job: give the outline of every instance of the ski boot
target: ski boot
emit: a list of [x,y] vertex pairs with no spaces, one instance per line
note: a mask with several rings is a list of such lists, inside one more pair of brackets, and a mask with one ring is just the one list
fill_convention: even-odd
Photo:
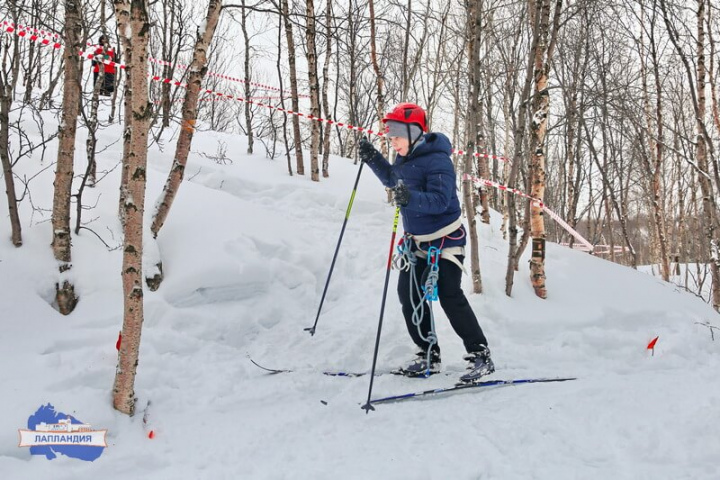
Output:
[[427,377],[433,374],[439,373],[441,370],[441,361],[439,353],[433,349],[430,356],[430,365],[427,364],[427,351],[421,351],[417,352],[415,357],[410,361],[408,365],[392,371],[393,374],[401,375],[409,377]]
[[490,355],[490,350],[484,345],[480,350],[466,354],[463,358],[468,362],[467,368],[468,372],[460,377],[460,384],[468,384],[477,382],[482,377],[490,374],[495,371],[495,367]]

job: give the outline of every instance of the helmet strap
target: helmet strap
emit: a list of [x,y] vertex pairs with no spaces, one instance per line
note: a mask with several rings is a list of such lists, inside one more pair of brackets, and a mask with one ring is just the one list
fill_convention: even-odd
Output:
[[408,134],[408,138],[410,142],[408,150],[408,155],[411,153],[414,147],[418,141],[422,136],[422,128],[421,130],[421,134],[416,138],[411,140],[410,141],[412,133],[411,135],[410,123],[406,123],[407,132]]

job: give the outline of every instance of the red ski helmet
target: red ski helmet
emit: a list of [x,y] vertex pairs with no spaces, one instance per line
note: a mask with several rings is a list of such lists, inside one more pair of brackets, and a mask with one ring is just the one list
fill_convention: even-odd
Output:
[[408,124],[416,124],[421,128],[423,132],[427,132],[426,112],[418,105],[411,103],[400,103],[392,109],[392,111],[386,114],[382,121],[384,123],[388,121],[395,121]]

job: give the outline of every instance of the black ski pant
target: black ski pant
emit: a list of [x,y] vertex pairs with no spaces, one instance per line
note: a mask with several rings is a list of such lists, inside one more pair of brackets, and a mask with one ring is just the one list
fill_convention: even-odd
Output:
[[[100,86],[100,95],[110,96],[110,94],[114,91],[115,81],[115,74],[113,73],[105,72],[103,85]],[[93,88],[97,83],[99,72],[93,72]]]
[[[441,259],[439,263],[438,279],[437,283],[439,303],[446,314],[453,329],[463,341],[467,352],[474,352],[487,345],[487,340],[469,303],[461,287],[462,273],[461,268],[449,260]],[[414,305],[420,305],[422,293],[412,284],[410,271],[400,271],[398,285],[398,293],[408,331],[415,344],[425,351],[429,348],[429,344],[423,337],[427,338],[430,330],[430,311],[426,301],[425,306],[420,324],[421,336],[417,326],[413,322]],[[426,259],[418,258],[414,268],[418,284],[421,289],[425,279],[424,273],[427,266]],[[439,343],[432,348],[440,354]],[[465,257],[456,257],[462,262]]]

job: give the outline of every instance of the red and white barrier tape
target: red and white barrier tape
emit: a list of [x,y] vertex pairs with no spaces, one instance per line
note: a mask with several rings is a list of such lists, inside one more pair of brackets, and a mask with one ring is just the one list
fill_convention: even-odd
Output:
[[[252,104],[258,106],[273,109],[288,114],[334,125],[369,134],[374,134],[378,136],[383,136],[384,132],[375,132],[372,130],[345,124],[341,122],[325,119],[311,115],[307,115],[277,106],[266,104],[241,97],[237,97],[227,94],[209,89],[205,89],[200,92]],[[29,34],[27,30],[16,29],[14,26],[8,25],[3,30],[8,33],[14,33],[23,38],[59,49],[63,48],[62,44],[54,42],[47,38],[41,37],[35,34]],[[127,68],[125,64],[106,59],[95,58],[95,52],[79,51],[79,55],[84,58],[91,59],[95,59],[96,62],[123,69]],[[175,80],[161,77],[156,75],[148,75],[152,81],[172,84],[184,88],[188,87],[184,84]]]
[[[274,96],[254,96],[248,97],[249,99],[256,100],[262,100],[260,99],[269,100],[276,100],[292,98],[289,96],[276,96],[272,95]],[[218,98],[212,99],[200,99],[201,101],[206,100],[206,101],[210,101],[215,100],[213,101],[222,100],[228,100],[227,98],[219,97]]]
[[[294,115],[327,124],[358,131],[361,133],[383,137],[386,132],[380,132],[339,122],[332,120],[305,114],[276,106],[265,104],[241,97],[235,97],[231,95],[209,89],[205,89],[203,93],[211,94],[228,99],[249,103],[258,106],[277,110],[283,113]],[[50,44],[50,40],[42,39],[36,35],[27,36],[24,30],[17,30],[16,32],[19,36],[27,38],[33,41],[40,41],[46,45]],[[172,79],[165,79],[158,76],[151,76],[152,81],[168,83],[185,88],[185,85]],[[104,59],[96,59],[95,61],[124,69],[126,66],[124,64]],[[476,152],[472,156],[491,158],[507,161],[506,157]],[[80,55],[89,59],[93,59],[95,53],[88,53],[80,51]],[[461,155],[468,155],[465,151],[453,149],[450,153]],[[14,27],[7,27],[5,31],[10,32],[15,31]],[[62,45],[58,43],[51,45],[55,48],[62,48]]]
[[32,41],[41,43],[43,45],[49,45],[55,49],[59,49],[64,48],[62,44],[55,42],[46,37],[43,37],[34,33],[30,30],[24,29],[18,29],[13,26],[7,22],[3,22],[4,27],[2,33],[15,33],[22,38],[27,38]]
[[[305,114],[280,107],[259,102],[247,98],[237,97],[209,89],[205,89],[202,93],[215,95],[217,100],[221,98],[240,101],[262,107],[320,122],[324,122],[330,125],[334,125],[367,134],[373,134],[382,138],[386,132],[376,132],[372,130]],[[472,176],[465,174],[463,179],[469,179],[476,183],[506,191],[528,199],[536,203],[565,229],[581,243],[592,251],[593,246],[554,212],[545,206],[543,202],[517,189],[508,187],[493,181]],[[19,36],[47,45],[51,45],[57,49],[64,47],[58,43],[52,43],[49,39],[40,37],[34,34],[28,36],[25,30],[17,30]],[[188,87],[184,84],[176,80],[155,76],[149,76],[152,81],[172,84],[184,88]],[[105,59],[95,59],[99,62],[121,68],[127,68],[124,64]],[[91,59],[95,57],[94,53],[80,51],[80,55],[85,58]],[[479,157],[483,156],[502,159],[506,158],[476,152],[472,156]],[[16,29],[12,26],[7,26],[6,31],[10,33]],[[453,150],[452,153],[463,155],[468,153],[461,151]]]
[[526,198],[533,202],[537,204],[542,208],[545,207],[542,201],[531,196],[517,189],[508,187],[499,183],[489,180],[467,174],[463,174],[463,180],[471,180],[473,183],[492,187],[502,191],[506,191],[514,194],[521,197]]
[[[495,159],[506,162],[511,162],[509,161],[511,160],[506,157],[497,155],[488,154],[484,154],[476,152],[472,155],[475,157],[483,157],[491,159]],[[461,155],[467,155],[469,152],[454,149],[451,153],[463,156]]]
[[[265,90],[275,91],[289,95],[289,93],[273,86],[254,82],[248,82],[247,80],[238,78],[215,72],[209,71],[207,75],[235,82],[244,83],[248,83],[252,86]],[[39,36],[50,37],[57,40],[62,38],[56,33],[36,29],[26,26],[12,23],[6,21],[2,21],[2,25],[18,31],[26,31],[31,32]],[[170,62],[149,57],[147,61],[163,66],[172,66],[172,63]],[[181,64],[177,64],[176,67],[185,70],[191,67]],[[101,46],[88,41],[87,46],[95,48]],[[309,95],[299,94],[298,98],[309,98]],[[10,33],[12,30],[5,30]],[[49,42],[42,42],[47,45]],[[21,36],[26,35],[18,33]]]
[[543,205],[543,210],[557,222],[561,226],[577,240],[586,247],[591,254],[594,253],[595,247],[562,219],[558,214]]
[[568,224],[556,213],[547,207],[542,201],[531,196],[517,189],[511,188],[493,181],[476,177],[464,173],[463,179],[465,180],[470,179],[473,183],[496,188],[502,191],[506,191],[518,196],[528,199],[541,207],[543,211],[547,213],[552,218],[564,229],[575,238],[575,239],[586,247],[590,253],[593,253],[594,246],[580,234]]
[[5,27],[8,26],[16,30],[26,30],[44,37],[49,37],[57,39],[60,39],[60,35],[56,33],[21,25],[17,25],[11,22],[6,21],[2,21],[2,25]]
[[[255,82],[249,82],[245,79],[233,77],[227,75],[209,71],[207,75],[235,82],[244,83],[249,83],[249,85],[265,90],[275,91],[289,95],[289,93],[280,89],[281,88]],[[161,60],[150,57],[148,61],[163,66],[172,66],[172,63],[164,60]],[[189,68],[189,66],[177,63],[175,67],[185,70]],[[298,98],[309,98],[309,95],[303,94],[298,94]]]
[[[222,101],[224,102],[232,99],[221,97],[204,97],[197,100],[200,102],[215,102]],[[271,96],[254,96],[249,99],[263,99],[278,100],[282,98],[287,98],[289,97]],[[177,98],[171,101],[171,103],[177,103],[184,102],[184,98]],[[153,103],[157,104],[161,104],[163,100],[154,100]]]

